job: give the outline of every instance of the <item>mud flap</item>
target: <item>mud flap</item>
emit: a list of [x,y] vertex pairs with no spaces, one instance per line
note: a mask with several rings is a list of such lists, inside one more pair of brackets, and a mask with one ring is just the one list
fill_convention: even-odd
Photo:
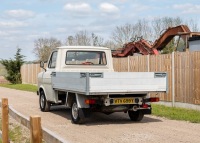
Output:
[[79,113],[80,117],[89,118],[91,114],[91,111],[87,108],[80,108],[79,110],[80,112]]

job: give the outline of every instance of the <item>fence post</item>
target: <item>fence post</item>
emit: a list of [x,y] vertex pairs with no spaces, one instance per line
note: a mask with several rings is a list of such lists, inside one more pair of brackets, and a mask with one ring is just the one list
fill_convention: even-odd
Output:
[[150,60],[149,61],[150,56],[148,54],[147,56],[147,72],[151,71],[150,70],[150,62],[149,64]]
[[8,110],[9,112],[8,107],[8,99],[6,98],[2,98],[2,142],[5,143],[9,143],[9,136],[8,138],[9,127],[8,118],[9,120],[8,115]]
[[27,66],[27,83],[31,84],[30,83],[30,79],[29,81],[30,73],[30,68],[28,63]]
[[37,116],[30,116],[30,131],[31,139],[31,143],[42,143],[42,134],[41,121],[41,117]]
[[130,70],[130,59],[129,55],[127,59],[128,61],[128,73]]
[[174,52],[172,52],[172,107],[176,106],[175,105],[175,86],[174,88],[175,84],[175,74],[174,71],[175,73],[174,69],[175,71],[174,67],[175,69],[174,61],[175,55],[174,57]]

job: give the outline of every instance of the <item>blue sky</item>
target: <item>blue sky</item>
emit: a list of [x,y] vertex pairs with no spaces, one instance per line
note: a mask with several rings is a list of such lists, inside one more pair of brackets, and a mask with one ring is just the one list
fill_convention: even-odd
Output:
[[66,37],[70,35],[74,35],[77,31],[86,30],[106,38],[107,39],[110,37],[111,33],[115,27],[129,23],[133,23],[140,19],[146,18],[144,19],[150,20],[159,17],[169,16],[170,17],[176,17],[178,16],[184,19],[193,19],[197,20],[200,26],[198,14],[200,13],[200,1],[196,0],[121,0],[53,0],[0,0],[1,4],[0,5],[0,59],[11,59],[16,52],[17,47],[22,48],[22,54],[26,56],[26,60],[35,60],[36,58],[33,52],[34,44],[34,40],[43,37],[54,37],[64,42]]

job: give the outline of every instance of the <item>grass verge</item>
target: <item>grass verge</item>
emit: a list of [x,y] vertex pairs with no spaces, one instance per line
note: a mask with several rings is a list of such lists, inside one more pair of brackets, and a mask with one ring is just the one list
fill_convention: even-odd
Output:
[[0,84],[1,87],[11,88],[14,89],[26,91],[35,92],[37,91],[37,86],[28,84]]
[[200,111],[189,109],[173,107],[168,107],[163,105],[153,104],[152,105],[152,114],[158,116],[163,117],[174,120],[181,120],[188,121],[194,123],[200,123]]
[[[12,142],[17,143],[23,143],[21,142],[26,143],[30,143],[30,137],[26,135],[24,135],[22,127],[17,123],[18,124],[14,123],[13,122],[13,121],[9,119],[9,138]],[[2,130],[2,120],[0,117],[0,130]],[[0,139],[0,143],[2,143],[2,139]]]

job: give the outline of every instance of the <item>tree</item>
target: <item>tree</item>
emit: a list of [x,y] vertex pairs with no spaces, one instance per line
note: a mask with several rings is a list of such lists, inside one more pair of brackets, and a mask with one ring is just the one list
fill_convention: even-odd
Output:
[[111,49],[112,50],[119,48],[120,48],[122,47],[117,47],[117,45],[115,44],[116,43],[110,40],[108,40],[106,41],[105,42],[103,46]]
[[53,38],[40,38],[34,41],[34,47],[35,47],[33,51],[38,59],[38,60],[43,61],[47,61],[49,56],[52,51],[53,50],[57,47],[58,47],[62,45],[60,40],[56,40],[58,39],[51,37]]
[[71,46],[75,45],[74,42],[74,37],[72,36],[68,36],[66,40],[66,45]]
[[132,41],[139,40],[141,38],[148,39],[152,37],[151,35],[152,35],[151,29],[147,20],[143,19],[142,20],[138,20],[135,24],[126,24],[121,26],[117,26],[114,30],[112,34],[112,39],[118,47],[122,48],[124,44],[129,42]]
[[91,44],[91,40],[90,36],[87,31],[78,31],[80,32],[76,33],[75,37],[74,35],[75,44],[81,46],[90,46]]
[[134,36],[135,38],[135,34],[134,27],[132,24],[128,24],[128,23],[126,24],[121,26],[117,26],[114,30],[111,37],[114,42],[115,42],[117,46],[121,48],[125,43],[130,42],[130,41]]
[[152,31],[149,25],[149,22],[147,20],[143,19],[139,19],[133,26],[134,32],[135,37],[140,37],[146,39],[150,39],[152,36]]
[[66,41],[66,45],[73,46],[90,46],[91,44],[91,39],[87,31],[81,31],[77,32],[74,36],[71,35],[67,37]]
[[197,20],[191,19],[185,22],[190,28],[192,32],[198,32],[199,31],[198,22]]
[[5,67],[7,71],[7,76],[5,78],[9,81],[14,84],[18,84],[22,83],[20,70],[22,65],[24,62],[24,57],[26,56],[21,55],[21,49],[19,48],[17,48],[17,51],[14,57],[14,61],[13,59],[7,60],[1,60],[0,63],[5,66]]
[[92,32],[90,36],[86,30],[85,31],[81,31],[77,32],[74,36],[72,35],[68,36],[66,40],[66,45],[73,46],[93,46],[91,45],[96,46],[100,46],[104,45],[104,41],[103,43],[104,39],[103,38],[93,33]]
[[152,29],[154,40],[158,38],[162,33],[163,32],[169,27],[173,27],[183,24],[183,20],[179,17],[174,18],[170,17],[164,17],[160,18],[156,18],[153,20],[152,21]]
[[95,46],[103,46],[104,44],[104,39],[101,37],[93,33],[91,34],[92,36],[92,45]]

